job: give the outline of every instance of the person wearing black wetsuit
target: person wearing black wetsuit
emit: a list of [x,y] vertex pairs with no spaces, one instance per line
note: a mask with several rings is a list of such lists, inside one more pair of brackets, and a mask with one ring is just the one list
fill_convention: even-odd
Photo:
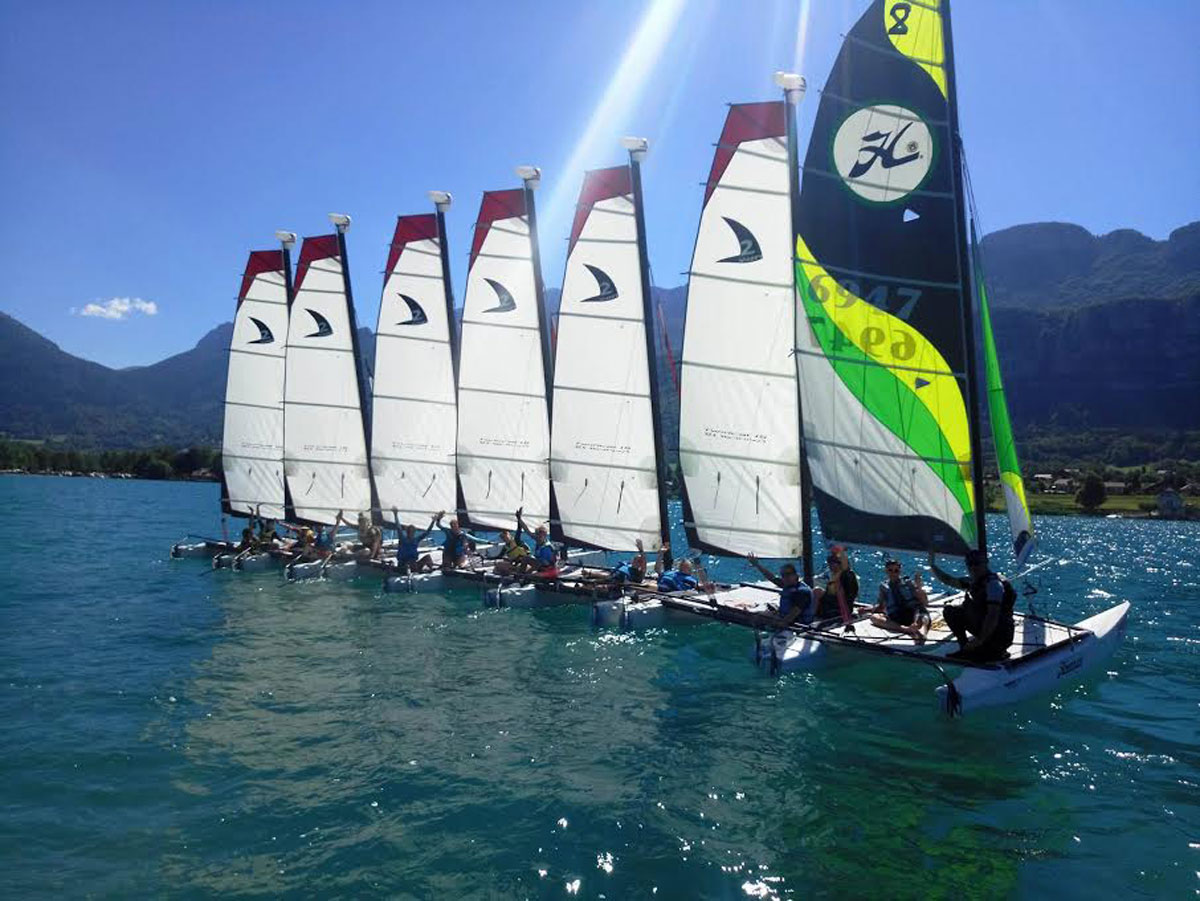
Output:
[[969,577],[963,578],[949,574],[937,566],[931,552],[929,562],[934,575],[946,584],[964,591],[966,596],[960,604],[948,605],[943,609],[943,618],[959,643],[959,650],[948,657],[982,663],[1004,659],[1012,642],[1015,628],[1013,612],[1016,596],[1015,590],[1009,581],[989,569],[987,553],[977,548],[968,552],[965,559]]

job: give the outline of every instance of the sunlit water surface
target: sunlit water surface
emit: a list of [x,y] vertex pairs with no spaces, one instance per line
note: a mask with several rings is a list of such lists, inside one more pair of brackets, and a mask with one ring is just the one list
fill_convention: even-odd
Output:
[[[1133,602],[1126,644],[1097,677],[1062,693],[968,720],[948,721],[935,714],[930,671],[886,660],[774,680],[751,666],[752,635],[717,623],[638,634],[594,631],[586,608],[484,611],[476,591],[384,596],[376,583],[283,585],[278,574],[212,573],[203,561],[168,561],[167,547],[189,531],[216,531],[217,486],[0,476],[0,538],[7,584],[0,596],[0,798],[0,895],[395,897],[1005,897],[1194,897],[1200,887],[1200,524],[1047,517],[1037,523],[1050,564],[1040,575],[1039,611],[1075,621],[1125,598]],[[863,553],[856,562],[866,586],[879,577],[878,557]]]

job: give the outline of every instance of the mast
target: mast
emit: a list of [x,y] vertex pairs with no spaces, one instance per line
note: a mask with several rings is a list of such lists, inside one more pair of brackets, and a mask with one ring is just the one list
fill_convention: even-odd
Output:
[[660,534],[662,545],[669,544],[670,532],[666,496],[665,465],[662,438],[661,410],[658,387],[658,371],[656,349],[653,333],[653,314],[640,164],[648,151],[648,142],[645,138],[627,137],[622,139],[622,145],[629,152],[643,307],[644,328],[649,376],[649,390],[654,440],[657,488],[660,523]]
[[[336,231],[353,353],[358,390],[360,413],[365,448],[371,448],[371,427],[368,401],[365,362],[362,357],[356,317],[352,293],[345,234],[351,224],[350,215],[331,213],[328,216]],[[368,464],[367,470],[370,487],[371,519],[376,524],[383,523],[374,478]]]
[[448,333],[451,352],[452,368],[455,387],[457,384],[458,362],[458,340],[454,314],[454,300],[451,279],[448,246],[448,241],[446,233],[445,214],[452,204],[452,196],[449,192],[429,191],[429,196],[436,208],[437,231],[441,256],[441,268],[443,281]]
[[[284,272],[285,296],[289,318],[294,300],[294,290],[291,253],[297,238],[296,233],[285,230],[276,230],[275,237],[280,241]],[[289,522],[295,518],[295,509],[286,477],[283,475],[284,503],[284,517]],[[283,396],[286,396],[286,365],[284,366],[284,375]]]
[[540,344],[542,356],[548,419],[552,414],[552,357],[550,352],[549,333],[544,300],[544,287],[541,267],[534,191],[540,182],[540,168],[532,166],[518,166],[515,172],[522,180],[529,231],[535,294],[537,308]]
[[966,236],[961,137],[959,130],[957,106],[957,83],[954,60],[950,3],[946,0],[942,7],[945,49],[952,174],[955,195],[956,237],[965,348],[968,414],[975,507],[975,523],[977,535],[977,547],[986,553],[987,548],[981,426],[976,357],[976,331],[973,305],[974,289]]
[[[777,85],[783,89],[785,103],[789,200],[791,219],[790,247],[794,261],[796,238],[800,232],[800,215],[799,166],[796,109],[806,90],[806,83],[803,77],[794,73],[776,72],[774,77]],[[803,577],[805,582],[811,585],[814,577],[811,511],[811,480],[808,468],[803,412],[802,395],[797,386],[797,421],[800,463],[801,519],[801,542]]]

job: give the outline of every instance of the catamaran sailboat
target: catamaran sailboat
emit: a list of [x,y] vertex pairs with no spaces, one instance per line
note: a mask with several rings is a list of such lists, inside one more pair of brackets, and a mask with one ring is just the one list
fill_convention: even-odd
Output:
[[[231,338],[224,409],[222,456],[221,507],[223,514],[244,518],[283,519],[286,503],[286,489],[283,473],[283,420],[284,358],[291,297],[291,274],[290,251],[296,236],[288,232],[277,232],[282,249],[251,252],[241,281]],[[232,565],[238,556],[231,541],[208,540],[176,544],[171,556],[214,558],[221,566]]]
[[[1035,543],[1022,489],[979,270],[968,245],[948,3],[920,4],[876,0],[849,33],[822,96],[803,169],[803,189],[793,198],[797,305],[794,346],[804,459],[825,540],[886,549],[961,555],[986,546],[974,310],[980,309],[992,421],[1018,561],[1026,560]],[[963,666],[966,672],[938,689],[943,709],[959,712],[1020,699],[1080,673],[1112,653],[1122,637],[1129,605],[1125,602],[1073,626],[1018,613],[1014,640],[1004,659],[987,665],[945,659],[957,647],[939,615],[950,594],[932,601],[933,628],[926,643],[876,627],[861,615],[846,632],[841,623],[789,628],[772,636],[757,656],[775,670],[813,666],[835,650],[903,656],[937,666]],[[754,616],[691,600],[678,604],[697,614],[752,624]]]

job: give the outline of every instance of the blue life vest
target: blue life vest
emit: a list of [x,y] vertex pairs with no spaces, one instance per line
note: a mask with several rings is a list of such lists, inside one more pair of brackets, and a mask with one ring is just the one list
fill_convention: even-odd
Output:
[[548,542],[538,546],[535,550],[534,555],[540,568],[545,568],[554,567],[556,560],[556,552],[554,546]]
[[801,583],[782,588],[780,595],[780,602],[779,611],[781,616],[787,617],[794,609],[798,608],[803,611],[797,621],[806,625],[811,624],[813,617],[812,590],[806,585]]
[[456,535],[452,532],[447,531],[443,548],[443,559],[453,562],[458,560],[465,552],[467,545],[467,538],[465,534],[461,533]]
[[411,539],[403,535],[399,538],[397,550],[397,559],[401,562],[413,562],[417,560],[419,555],[419,539],[415,536]]
[[659,574],[657,582],[658,591],[669,592],[697,589],[698,581],[694,576],[675,570],[670,570]]
[[904,612],[917,605],[915,594],[915,587],[910,579],[904,578],[899,583],[893,584],[890,580],[884,583],[886,591],[886,613],[889,619],[899,621]]

